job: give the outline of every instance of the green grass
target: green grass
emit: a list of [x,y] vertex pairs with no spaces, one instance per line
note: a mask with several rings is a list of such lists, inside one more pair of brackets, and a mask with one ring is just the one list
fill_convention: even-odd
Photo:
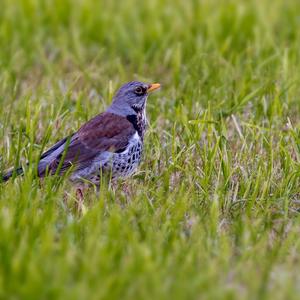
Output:
[[[300,2],[293,0],[206,1],[156,0],[147,1],[127,0],[121,1],[63,0],[2,0],[0,14],[0,170],[30,162],[24,176],[0,185],[0,299],[300,299],[300,241],[299,236],[300,180]],[[112,190],[104,183],[98,196],[91,190],[85,201],[83,214],[76,213],[74,191],[66,178],[46,178],[42,183],[34,177],[39,154],[54,142],[76,130],[81,124],[107,107],[115,90],[124,83],[133,79],[162,83],[163,89],[148,99],[148,117],[151,123],[146,139],[144,158],[137,174]]]

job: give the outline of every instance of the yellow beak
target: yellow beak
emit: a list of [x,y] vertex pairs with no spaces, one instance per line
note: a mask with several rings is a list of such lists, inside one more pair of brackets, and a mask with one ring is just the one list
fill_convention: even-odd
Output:
[[148,93],[160,88],[161,85],[158,83],[152,83],[154,84],[150,84],[147,90]]

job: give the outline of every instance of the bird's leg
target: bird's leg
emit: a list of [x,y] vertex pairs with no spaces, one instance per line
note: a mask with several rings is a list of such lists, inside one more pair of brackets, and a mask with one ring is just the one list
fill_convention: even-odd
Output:
[[77,187],[76,192],[76,196],[77,200],[83,201],[84,197],[84,195],[83,188],[81,187]]
[[124,182],[122,185],[122,189],[124,193],[128,196],[131,194],[132,194],[132,190],[131,189],[129,184],[128,186],[128,184]]
[[116,179],[112,179],[109,183],[109,188],[114,191],[117,190],[118,183]]
[[83,184],[79,185],[78,185],[76,189],[76,207],[79,212],[81,212],[83,208],[84,200],[84,193],[86,189],[86,186]]

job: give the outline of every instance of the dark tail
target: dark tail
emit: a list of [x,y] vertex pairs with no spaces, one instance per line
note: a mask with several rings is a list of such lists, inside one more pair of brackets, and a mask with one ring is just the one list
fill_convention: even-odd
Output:
[[4,174],[0,177],[1,178],[0,181],[5,182],[9,180],[15,173],[17,177],[18,176],[23,174],[23,168],[21,167],[19,167],[15,169],[11,169]]
[[[50,163],[47,160],[48,155],[49,157],[56,150],[61,146],[67,143],[68,145],[71,140],[74,134],[71,135],[63,139],[58,142],[40,156],[40,163],[38,167],[38,173],[39,177],[40,177],[44,176],[43,172],[45,173],[47,165]],[[0,174],[0,183],[8,181],[12,176],[18,176],[23,174],[24,172],[22,167],[19,167],[15,169],[13,168],[9,169],[6,173],[2,174]],[[46,160],[46,161],[43,162],[43,160]],[[28,167],[28,162],[27,165]]]

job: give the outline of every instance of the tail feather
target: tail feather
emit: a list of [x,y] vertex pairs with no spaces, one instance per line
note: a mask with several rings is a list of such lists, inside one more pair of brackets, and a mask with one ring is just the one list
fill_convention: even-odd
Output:
[[23,174],[23,168],[21,167],[19,167],[15,169],[12,169],[8,171],[0,177],[1,178],[2,176],[2,182],[6,182],[7,181],[15,174],[18,176]]
[[[40,160],[38,166],[38,176],[41,177],[45,176],[45,171],[46,173],[47,168],[53,161],[58,156],[64,152],[65,148],[65,144],[69,142],[73,136],[73,134],[59,141],[49,149],[41,155]],[[9,169],[6,173],[2,174],[0,174],[0,184],[1,182],[5,182],[7,181],[14,175],[18,176],[23,174],[24,172],[22,167],[17,167],[19,168],[13,168]]]

